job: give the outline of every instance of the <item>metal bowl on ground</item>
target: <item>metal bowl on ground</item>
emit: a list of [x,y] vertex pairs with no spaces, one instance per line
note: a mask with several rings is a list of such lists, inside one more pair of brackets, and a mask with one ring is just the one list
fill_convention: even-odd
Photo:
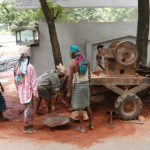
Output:
[[70,121],[71,120],[67,117],[56,115],[58,116],[50,116],[50,117],[45,119],[44,124],[45,125],[51,128],[53,127],[57,127],[65,125],[69,123]]

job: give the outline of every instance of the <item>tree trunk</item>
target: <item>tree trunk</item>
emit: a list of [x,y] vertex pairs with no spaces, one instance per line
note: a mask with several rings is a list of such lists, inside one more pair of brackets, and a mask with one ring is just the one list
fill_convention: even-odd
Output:
[[62,63],[62,59],[61,55],[60,48],[57,36],[55,25],[55,18],[56,20],[55,16],[52,15],[54,15],[53,10],[52,10],[49,8],[46,0],[39,0],[41,4],[41,8],[45,17],[48,27],[49,30],[50,40],[52,46],[52,50],[54,59],[55,67],[60,63]]
[[61,51],[60,53],[60,48],[58,40],[56,31],[55,24],[54,22],[50,22],[52,23],[48,23],[49,32],[50,36],[50,39],[52,47],[53,54],[55,65],[55,66],[59,64],[60,63],[64,64],[62,62]]
[[139,53],[139,61],[142,61],[145,65],[147,62],[147,51],[148,43],[149,27],[149,0],[138,0],[138,21],[137,34],[136,43]]

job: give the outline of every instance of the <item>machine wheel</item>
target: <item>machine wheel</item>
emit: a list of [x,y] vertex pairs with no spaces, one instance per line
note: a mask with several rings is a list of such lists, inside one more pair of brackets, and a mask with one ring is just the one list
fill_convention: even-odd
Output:
[[118,63],[124,66],[128,66],[133,64],[137,61],[138,57],[138,51],[136,45],[131,42],[127,41],[123,41],[119,43],[118,43],[114,49],[115,58]]
[[115,103],[115,107],[117,114],[118,112],[119,117],[123,119],[124,120],[131,120],[136,118],[140,114],[142,107],[142,103],[140,99],[137,95],[133,94],[129,94],[125,95],[119,96]]

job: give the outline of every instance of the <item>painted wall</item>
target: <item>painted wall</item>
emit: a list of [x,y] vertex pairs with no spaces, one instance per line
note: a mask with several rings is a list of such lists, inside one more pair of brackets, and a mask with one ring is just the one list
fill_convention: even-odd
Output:
[[[68,24],[62,23],[56,24],[57,33],[58,35],[58,39],[60,43],[61,52],[63,60],[64,65],[68,68],[71,61],[70,57],[69,56],[69,46],[73,44],[76,44],[80,46],[82,54],[87,55],[89,55],[86,57],[90,60],[94,58],[89,58],[90,49],[87,48],[88,43],[103,43],[107,45],[109,40],[127,36],[129,35],[132,36],[136,36],[136,31],[137,27],[136,23],[123,23],[119,22],[117,23],[81,23],[75,24],[77,23]],[[40,45],[37,47],[33,47],[31,51],[32,58],[32,62],[37,70],[37,74],[39,75],[46,71],[50,69],[54,69],[54,63],[52,51],[50,41],[47,25],[46,23],[41,23],[39,27],[40,31]],[[148,56],[150,59],[150,53],[149,51]]]

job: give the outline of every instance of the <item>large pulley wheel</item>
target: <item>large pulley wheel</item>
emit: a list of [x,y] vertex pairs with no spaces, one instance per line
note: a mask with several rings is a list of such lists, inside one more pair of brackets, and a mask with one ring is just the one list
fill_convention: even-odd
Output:
[[113,50],[116,46],[116,45],[120,43],[122,41],[115,41],[111,43],[108,47],[108,48],[112,48]]
[[118,43],[117,43],[114,49],[114,53],[116,61],[121,64],[125,66],[131,65],[135,63],[137,61],[138,57],[138,51],[136,45],[131,42],[127,41],[123,41]]
[[122,118],[124,120],[129,120],[136,119],[139,115],[141,111],[142,107],[142,103],[140,99],[137,95],[133,94],[127,94],[129,95],[125,95],[119,96],[115,103],[115,107],[116,111],[120,118]]

